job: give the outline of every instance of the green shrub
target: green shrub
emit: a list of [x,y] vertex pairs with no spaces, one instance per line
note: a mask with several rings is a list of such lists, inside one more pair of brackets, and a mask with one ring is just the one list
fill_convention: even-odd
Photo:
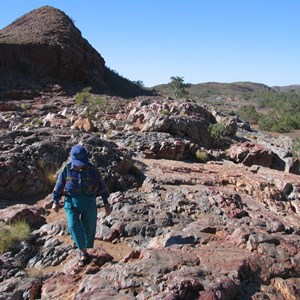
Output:
[[91,88],[92,87],[88,87],[84,88],[81,92],[78,92],[75,96],[76,104],[78,105],[85,104],[85,103],[90,101],[91,97],[91,92],[90,94]]
[[263,116],[259,119],[258,126],[259,124],[259,129],[267,131],[272,131],[274,127],[275,127],[277,123],[277,119],[275,115],[273,114],[270,114]]
[[10,225],[9,225],[2,223],[0,223],[0,254],[2,254],[10,250],[16,242],[27,240],[30,232],[30,228],[28,224],[24,221],[19,221],[15,223]]
[[132,149],[136,148],[137,144],[136,141],[132,140],[131,139],[128,145],[128,147]]
[[46,180],[49,185],[49,186],[53,188],[57,180],[58,175],[58,171],[60,167],[61,166],[57,163],[46,161],[43,159],[38,159],[37,162],[38,165],[40,169],[41,169],[45,176]]
[[57,173],[57,169],[50,165],[51,166],[46,166],[43,170],[48,184],[50,185],[48,186],[54,187],[56,183],[58,175]]
[[300,94],[295,91],[290,91],[288,92],[273,92],[260,94],[258,97],[259,99],[258,105],[262,108],[263,107],[271,108],[273,110],[266,115],[260,117],[258,123],[260,129],[268,131],[284,132],[288,132],[292,130],[300,128]]
[[195,155],[198,161],[199,160],[201,162],[206,163],[209,159],[209,157],[206,151],[202,150],[200,150],[198,149],[195,154]]
[[227,137],[229,135],[229,131],[225,126],[223,123],[217,123],[215,124],[211,124],[209,127],[209,132],[211,137],[213,141],[216,141],[223,138]]
[[39,118],[35,118],[31,121],[31,125],[37,126],[41,126],[43,124],[43,120]]

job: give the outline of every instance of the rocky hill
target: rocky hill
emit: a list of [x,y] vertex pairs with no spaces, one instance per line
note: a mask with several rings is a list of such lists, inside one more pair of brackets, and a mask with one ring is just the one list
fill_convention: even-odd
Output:
[[85,87],[91,86],[94,91],[108,91],[131,96],[146,93],[142,88],[119,75],[105,66],[105,62],[101,55],[82,36],[80,30],[76,28],[72,20],[64,12],[50,6],[44,6],[30,12],[19,18],[11,24],[0,31],[0,99],[8,100],[15,99],[30,99],[43,94],[73,94]]

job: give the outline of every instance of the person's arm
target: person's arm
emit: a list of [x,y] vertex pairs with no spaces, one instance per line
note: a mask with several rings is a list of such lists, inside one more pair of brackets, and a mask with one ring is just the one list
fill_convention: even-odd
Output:
[[101,177],[101,176],[97,169],[96,172],[96,173],[98,184],[98,193],[101,197],[103,201],[106,214],[107,215],[109,215],[111,212],[111,207],[108,201],[109,195],[109,191],[107,186]]
[[99,188],[98,186],[99,193],[102,198],[104,204],[107,204],[108,202],[109,195],[109,191],[107,186],[101,177],[99,179]]
[[59,201],[61,198],[63,194],[66,180],[66,168],[65,166],[61,172],[60,172],[55,186],[52,194],[53,200],[53,205],[52,207],[57,213],[59,209]]
[[103,189],[99,190],[102,192],[100,194],[103,200],[105,211],[107,216],[110,215],[111,211],[111,207],[108,201],[109,195],[109,191],[106,185],[102,179],[100,179],[100,183],[99,186]]

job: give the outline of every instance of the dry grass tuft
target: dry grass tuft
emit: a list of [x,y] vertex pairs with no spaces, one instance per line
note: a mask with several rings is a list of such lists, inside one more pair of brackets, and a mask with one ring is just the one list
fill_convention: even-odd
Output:
[[0,224],[0,254],[2,254],[10,250],[16,242],[27,240],[30,232],[30,228],[28,224],[24,221],[19,221],[13,224],[9,225],[8,225],[2,222]]

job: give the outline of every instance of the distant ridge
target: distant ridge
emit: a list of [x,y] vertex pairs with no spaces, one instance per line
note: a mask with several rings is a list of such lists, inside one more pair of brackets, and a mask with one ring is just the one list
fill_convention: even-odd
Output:
[[289,85],[287,86],[273,86],[272,88],[277,91],[282,91],[286,92],[291,91],[300,91],[300,85]]
[[241,82],[225,83],[210,82],[206,83],[202,83],[193,85],[192,84],[190,88],[192,92],[195,91],[195,92],[199,89],[215,90],[221,93],[232,93],[234,94],[242,92],[243,93],[251,93],[261,91],[266,91],[268,92],[272,90],[272,88],[266,85],[261,83],[247,82]]
[[[203,98],[213,96],[234,96],[232,97],[248,96],[254,93],[275,91],[274,89],[266,85],[261,83],[247,82],[220,83],[216,82],[204,82],[206,83],[192,84],[186,84],[186,90],[188,91],[189,95],[198,97]],[[171,94],[171,88],[167,83],[162,85],[158,85],[153,88],[163,94]]]

